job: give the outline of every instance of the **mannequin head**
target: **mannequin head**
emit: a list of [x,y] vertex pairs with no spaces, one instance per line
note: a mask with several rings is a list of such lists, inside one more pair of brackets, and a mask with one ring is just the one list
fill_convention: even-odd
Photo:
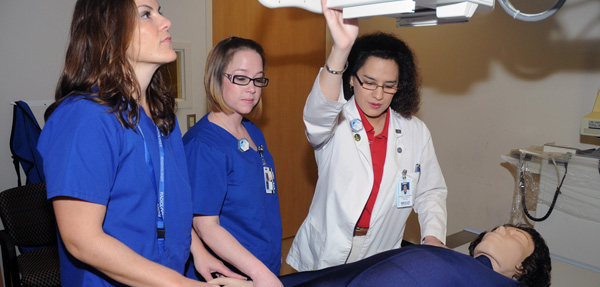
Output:
[[483,232],[469,246],[470,255],[474,257],[485,256],[489,258],[495,271],[508,277],[513,278],[530,286],[549,286],[550,282],[551,261],[548,248],[545,242],[538,232],[532,228],[525,226],[516,226],[507,224],[498,227],[489,232]]

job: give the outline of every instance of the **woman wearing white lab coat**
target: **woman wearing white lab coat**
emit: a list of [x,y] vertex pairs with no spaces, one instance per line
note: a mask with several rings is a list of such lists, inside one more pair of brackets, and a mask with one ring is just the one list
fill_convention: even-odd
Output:
[[[300,271],[319,269],[355,261],[381,252],[400,247],[407,219],[413,208],[419,217],[422,243],[442,246],[446,236],[446,199],[447,189],[436,156],[429,131],[423,122],[414,116],[419,106],[419,81],[412,53],[402,41],[389,34],[376,34],[364,36],[357,40],[358,29],[356,20],[343,20],[341,11],[327,9],[323,0],[323,11],[334,41],[333,47],[324,67],[320,72],[308,97],[304,111],[307,138],[314,148],[319,176],[313,200],[307,217],[298,231],[286,260],[292,267]],[[366,222],[363,213],[368,213]],[[374,138],[380,142],[374,145]]]

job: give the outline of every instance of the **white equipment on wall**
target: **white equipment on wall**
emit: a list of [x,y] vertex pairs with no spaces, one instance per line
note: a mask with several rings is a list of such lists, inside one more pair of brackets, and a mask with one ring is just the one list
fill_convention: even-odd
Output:
[[[343,9],[343,18],[359,18],[375,16],[387,16],[396,18],[396,22],[397,26],[427,26],[432,25],[468,22],[475,12],[491,11],[494,7],[494,0],[404,0],[400,1],[380,0],[328,0],[327,6],[330,8]],[[317,13],[322,13],[321,4],[321,0],[258,0],[261,4],[269,8],[296,7]]]
[[589,156],[577,155],[577,149],[558,148],[548,145],[544,145],[544,152],[568,152],[572,154],[567,163],[558,163],[557,168],[547,160],[541,162],[538,199],[537,203],[536,214],[544,214],[549,210],[559,179],[564,176],[556,202],[555,207],[550,216],[546,220],[535,223],[535,229],[545,238],[553,258],[596,272],[600,274],[600,250],[596,241],[600,234],[600,160],[597,156],[587,155]]
[[[553,259],[600,274],[600,248],[597,248],[597,239],[600,235],[600,156],[595,149],[585,150],[551,144],[546,144],[542,147],[533,147],[511,151],[510,155],[502,156],[503,160],[515,166],[517,174],[512,208],[509,223],[533,225],[546,241]],[[572,286],[582,286],[576,284]]]
[[591,113],[583,117],[581,121],[581,127],[580,131],[581,135],[600,137],[600,89],[593,108]]

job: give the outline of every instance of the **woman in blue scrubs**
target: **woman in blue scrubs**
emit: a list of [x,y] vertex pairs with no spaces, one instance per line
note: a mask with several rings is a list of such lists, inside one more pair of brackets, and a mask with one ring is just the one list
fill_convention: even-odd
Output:
[[65,65],[55,93],[56,102],[45,112],[47,121],[39,141],[38,149],[43,157],[48,199],[52,199],[59,231],[61,274],[62,286],[217,286],[188,279],[182,275],[185,263],[191,252],[202,275],[208,277],[212,271],[232,276],[231,271],[207,252],[196,236],[192,236],[192,215],[191,195],[181,135],[175,115],[175,102],[164,84],[159,67],[176,59],[169,32],[172,23],[162,15],[157,0],[79,0],[75,5]]
[[273,160],[267,148],[265,139],[259,128],[244,117],[251,113],[259,114],[261,107],[261,91],[269,83],[264,71],[265,59],[262,47],[252,40],[235,37],[230,37],[219,42],[210,53],[205,74],[205,86],[211,112],[202,118],[183,138],[192,188],[194,219],[194,228],[200,237],[214,253],[234,267],[251,278],[256,286],[282,286],[276,275],[280,273],[282,231]]

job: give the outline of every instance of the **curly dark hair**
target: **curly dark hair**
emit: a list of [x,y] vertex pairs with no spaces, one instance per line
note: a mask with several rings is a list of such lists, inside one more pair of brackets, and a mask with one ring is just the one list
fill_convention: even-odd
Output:
[[358,37],[352,48],[348,58],[348,66],[346,70],[343,74],[343,87],[345,100],[349,100],[354,94],[349,83],[351,78],[365,63],[369,57],[376,57],[387,60],[388,59],[394,60],[398,66],[398,79],[399,87],[392,100],[390,107],[401,115],[406,118],[410,118],[418,112],[420,103],[420,87],[421,81],[418,70],[416,66],[416,61],[413,53],[406,43],[395,36],[391,34],[380,32],[368,34]]
[[134,0],[78,0],[75,5],[70,31],[70,37],[66,54],[64,67],[55,91],[55,102],[46,110],[45,117],[46,121],[63,100],[74,95],[85,95],[86,99],[108,107],[107,112],[113,113],[124,127],[134,129],[139,119],[139,110],[137,102],[133,95],[145,95],[152,119],[165,136],[169,134],[175,126],[175,115],[176,101],[170,94],[164,82],[162,73],[166,71],[163,66],[156,71],[146,91],[141,91],[133,68],[126,57],[126,53],[137,25],[136,20],[138,13]]
[[[514,278],[518,281],[521,282],[530,287],[546,287],[551,285],[551,262],[550,253],[545,241],[536,230],[526,225],[521,225],[505,224],[504,227],[511,227],[520,229],[528,233],[532,238],[534,245],[534,252],[521,263],[521,267],[518,271]],[[475,240],[470,243],[469,250],[470,255],[473,256],[476,246],[480,243],[487,232],[482,232]],[[495,231],[498,227],[491,230]]]

